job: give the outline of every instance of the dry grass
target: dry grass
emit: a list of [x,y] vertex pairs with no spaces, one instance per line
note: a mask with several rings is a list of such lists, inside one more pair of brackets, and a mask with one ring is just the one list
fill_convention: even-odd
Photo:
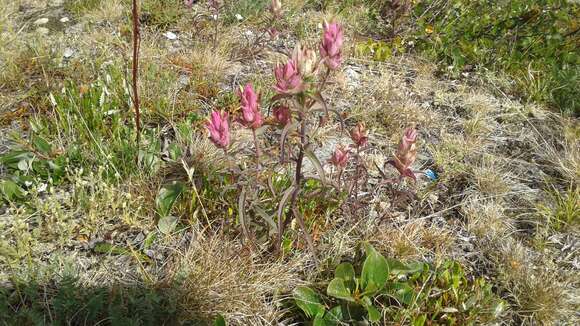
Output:
[[219,313],[226,317],[230,324],[237,325],[269,325],[278,321],[285,311],[281,307],[281,303],[287,292],[301,283],[298,272],[302,264],[301,259],[294,259],[288,262],[278,261],[264,261],[262,256],[251,252],[237,243],[220,236],[213,236],[208,239],[194,239],[188,249],[182,254],[174,268],[174,272],[181,281],[180,289],[182,296],[179,300],[185,313],[190,314],[188,318],[199,316],[210,319]]

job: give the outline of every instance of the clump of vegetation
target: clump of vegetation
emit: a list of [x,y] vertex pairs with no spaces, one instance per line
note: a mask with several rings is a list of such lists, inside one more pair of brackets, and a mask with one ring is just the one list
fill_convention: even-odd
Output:
[[524,96],[532,100],[549,103],[564,112],[576,115],[580,113],[580,94],[578,88],[580,53],[577,46],[579,29],[577,17],[580,12],[578,4],[572,1],[553,0],[519,1],[501,1],[491,5],[486,1],[438,1],[427,0],[418,2],[412,10],[418,27],[415,31],[416,47],[420,50],[452,67],[457,72],[468,70],[467,66],[485,67],[506,73],[515,80],[515,88]]
[[353,265],[349,263],[341,263],[335,268],[334,278],[327,285],[326,296],[322,296],[313,289],[306,287],[297,287],[293,293],[295,302],[308,318],[312,318],[314,325],[339,325],[343,323],[373,322],[390,323],[404,323],[409,322],[413,325],[444,324],[452,324],[470,325],[492,322],[503,314],[506,304],[492,292],[492,287],[482,279],[467,280],[459,263],[448,261],[432,267],[424,263],[405,263],[392,259],[386,259],[370,245],[366,245],[366,256],[359,276],[357,276]]

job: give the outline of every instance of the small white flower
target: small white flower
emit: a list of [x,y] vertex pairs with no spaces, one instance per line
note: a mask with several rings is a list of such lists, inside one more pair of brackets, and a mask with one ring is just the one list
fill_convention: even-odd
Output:
[[41,183],[38,187],[37,189],[39,193],[41,193],[45,191],[46,191],[46,190],[48,186],[46,183]]

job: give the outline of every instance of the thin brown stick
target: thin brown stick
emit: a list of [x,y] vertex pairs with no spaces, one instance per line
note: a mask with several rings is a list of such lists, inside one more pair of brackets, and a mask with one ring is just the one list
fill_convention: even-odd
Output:
[[139,12],[138,8],[138,0],[132,0],[133,36],[133,52],[132,75],[133,102],[135,114],[136,135],[137,145],[139,145],[140,141],[141,126],[140,117],[140,105],[138,85],[139,56],[140,40]]

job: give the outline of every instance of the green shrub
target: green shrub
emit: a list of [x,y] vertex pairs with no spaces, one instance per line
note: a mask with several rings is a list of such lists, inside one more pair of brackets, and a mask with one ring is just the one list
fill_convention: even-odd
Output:
[[306,287],[297,287],[293,293],[296,304],[308,318],[313,320],[315,325],[327,325],[354,324],[365,321],[376,322],[393,322],[403,324],[410,321],[412,325],[437,324],[462,325],[488,323],[499,317],[504,310],[505,303],[492,292],[491,286],[482,279],[468,280],[458,262],[448,261],[436,266],[420,263],[405,264],[395,260],[385,258],[371,246],[366,245],[366,257],[358,277],[351,263],[340,263],[335,270],[335,277],[327,285],[326,296],[321,296],[313,289]]
[[579,32],[578,19],[580,13],[578,4],[563,0],[519,0],[490,2],[485,0],[452,0],[448,1],[420,0],[414,8],[414,16],[417,17],[415,33],[418,49],[448,65],[452,65],[456,72],[460,71],[467,65],[475,65],[505,72],[515,80],[516,90],[529,99],[546,103],[568,113],[580,114],[580,96],[578,84],[580,64]]

